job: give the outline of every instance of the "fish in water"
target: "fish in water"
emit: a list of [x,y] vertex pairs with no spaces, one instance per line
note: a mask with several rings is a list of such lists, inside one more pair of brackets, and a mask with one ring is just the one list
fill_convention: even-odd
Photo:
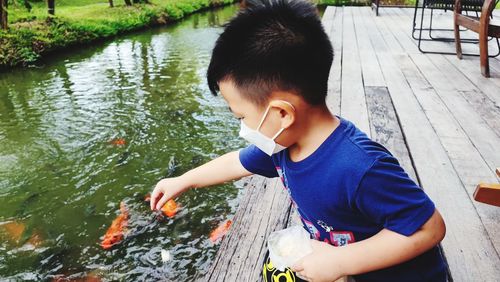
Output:
[[25,224],[20,222],[12,221],[0,225],[0,231],[4,233],[8,236],[7,240],[15,245],[22,245],[26,243],[36,247],[41,246],[42,242],[41,236],[35,232],[31,233],[29,228],[26,228]]
[[232,223],[232,221],[231,220],[227,220],[227,221],[221,224],[215,229],[210,233],[210,240],[215,243],[217,241],[223,237],[228,231]]
[[126,151],[122,153],[116,163],[116,166],[121,166],[126,164],[127,162],[128,157],[129,159],[130,153],[131,152]]
[[177,212],[178,211],[178,207],[176,202],[172,199],[171,199],[166,202],[166,203],[161,209],[164,215],[168,216],[169,218],[173,218]]
[[117,138],[110,140],[108,143],[115,146],[122,146],[126,145],[126,140],[123,138]]
[[100,277],[96,274],[90,273],[85,276],[81,277],[71,277],[71,275],[67,275],[61,274],[56,275],[52,278],[52,282],[98,282],[102,281]]
[[[169,199],[165,204],[161,209],[161,210],[165,216],[168,216],[169,218],[173,218],[179,209],[179,205],[172,199]],[[150,202],[151,200],[151,196],[149,193],[145,195],[144,200],[146,202]]]
[[104,236],[103,241],[102,239],[101,245],[103,249],[109,249],[113,246],[119,243],[123,240],[128,224],[129,213],[123,201],[120,204],[120,214],[113,221],[111,225]]

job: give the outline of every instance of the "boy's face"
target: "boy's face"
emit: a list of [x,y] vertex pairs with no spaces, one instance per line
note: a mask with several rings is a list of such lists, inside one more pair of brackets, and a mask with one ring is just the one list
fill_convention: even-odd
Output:
[[282,134],[275,139],[277,143],[286,147],[290,146],[293,141],[289,139],[291,136],[289,128],[295,120],[295,110],[288,102],[293,104],[293,102],[285,100],[281,98],[277,99],[270,99],[270,101],[262,106],[259,106],[245,98],[239,91],[231,80],[227,79],[219,82],[219,88],[221,94],[228,104],[230,109],[237,119],[242,119],[246,126],[256,130],[268,106],[271,106],[270,110],[265,118],[259,131],[270,138],[276,134],[281,128],[285,128]]

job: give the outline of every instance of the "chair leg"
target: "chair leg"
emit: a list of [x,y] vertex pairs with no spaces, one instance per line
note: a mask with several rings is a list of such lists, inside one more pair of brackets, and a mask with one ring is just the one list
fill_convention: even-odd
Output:
[[418,47],[419,51],[423,52],[422,48],[421,50],[422,33],[423,28],[424,14],[425,9],[423,8],[422,7],[422,11],[420,23],[420,27],[418,41]]
[[479,38],[480,59],[481,73],[486,77],[490,77],[489,61],[488,52],[488,46],[487,29],[482,28],[484,29],[480,29]]
[[[462,50],[461,45],[460,32],[459,27],[455,22],[454,26],[455,42],[457,58],[462,59]],[[456,23],[456,20],[455,21]]]

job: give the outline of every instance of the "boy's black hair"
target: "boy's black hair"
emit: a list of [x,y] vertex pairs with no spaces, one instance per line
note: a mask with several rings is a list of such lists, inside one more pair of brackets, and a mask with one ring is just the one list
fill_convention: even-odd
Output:
[[329,73],[333,57],[333,51],[331,43],[323,28],[315,5],[307,0],[251,0],[246,2],[246,7],[240,10],[237,15],[226,24],[224,30],[216,42],[207,73],[207,79],[210,90],[215,96],[219,90],[218,82],[228,79],[234,82],[239,91],[252,102],[261,105],[265,103],[273,90],[289,91],[300,96],[311,105],[320,105],[325,103]]

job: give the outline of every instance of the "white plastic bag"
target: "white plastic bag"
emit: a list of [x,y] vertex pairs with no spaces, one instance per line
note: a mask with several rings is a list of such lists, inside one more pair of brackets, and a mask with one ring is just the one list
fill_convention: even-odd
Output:
[[292,267],[295,262],[312,252],[312,248],[310,244],[310,235],[302,226],[296,225],[285,229],[271,233],[267,241],[270,260],[274,267],[281,271],[284,271],[286,267]]

